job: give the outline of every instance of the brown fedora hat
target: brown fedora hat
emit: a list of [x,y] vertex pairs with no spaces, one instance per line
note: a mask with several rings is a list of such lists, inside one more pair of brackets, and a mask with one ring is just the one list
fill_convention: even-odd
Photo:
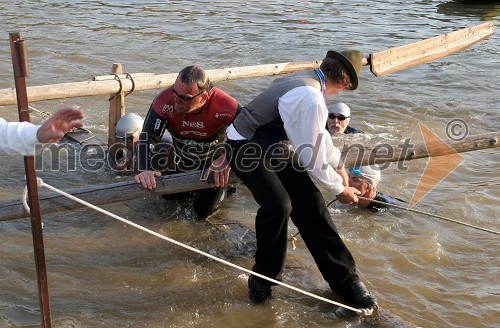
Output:
[[355,90],[358,86],[358,77],[361,73],[361,69],[363,56],[362,52],[357,50],[349,50],[338,52],[331,50],[327,52],[326,58],[335,58],[339,60],[347,69],[351,77],[352,86],[349,90]]

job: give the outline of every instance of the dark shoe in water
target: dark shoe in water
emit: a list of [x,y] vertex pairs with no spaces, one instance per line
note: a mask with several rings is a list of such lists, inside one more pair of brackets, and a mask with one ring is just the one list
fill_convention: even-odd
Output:
[[249,300],[255,304],[259,304],[263,303],[271,298],[272,294],[271,286],[260,280],[255,276],[251,275],[248,280],[249,296]]
[[344,308],[340,308],[335,311],[335,314],[340,317],[352,316],[356,314],[364,316],[370,316],[378,310],[378,305],[377,301],[373,295],[368,291],[365,285],[361,282],[357,282],[350,285],[344,292],[341,297],[354,307],[358,308],[363,311],[361,314]]

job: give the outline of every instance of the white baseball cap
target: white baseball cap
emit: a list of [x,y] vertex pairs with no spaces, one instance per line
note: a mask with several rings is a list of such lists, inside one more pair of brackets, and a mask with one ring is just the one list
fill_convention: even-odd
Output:
[[354,175],[358,176],[363,179],[369,184],[374,187],[376,187],[378,183],[379,183],[381,179],[381,175],[379,166],[375,164],[374,165],[368,166],[362,166],[348,169],[349,173],[356,174]]
[[340,102],[335,104],[329,109],[329,113],[341,114],[347,117],[351,116],[350,115],[350,108],[344,103]]

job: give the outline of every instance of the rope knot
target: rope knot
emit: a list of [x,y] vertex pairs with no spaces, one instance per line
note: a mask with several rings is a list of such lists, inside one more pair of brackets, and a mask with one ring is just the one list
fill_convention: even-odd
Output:
[[[26,185],[23,191],[22,200],[23,206],[29,215],[30,214],[30,208],[27,202],[28,191],[28,187]],[[37,178],[37,187],[40,188],[44,186],[44,183],[42,179],[38,177]]]
[[291,241],[293,250],[297,249],[296,248],[295,242],[299,239],[296,238],[296,235],[291,234],[290,237],[289,241],[290,240]]

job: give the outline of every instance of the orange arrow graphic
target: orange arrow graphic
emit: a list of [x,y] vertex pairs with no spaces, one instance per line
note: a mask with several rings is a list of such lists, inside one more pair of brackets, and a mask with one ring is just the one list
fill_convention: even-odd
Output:
[[[410,208],[422,198],[447,176],[463,161],[463,157],[430,130],[422,124],[420,122],[419,124],[429,156],[429,161],[426,167],[412,199],[409,205]],[[444,154],[444,156],[439,156]]]

